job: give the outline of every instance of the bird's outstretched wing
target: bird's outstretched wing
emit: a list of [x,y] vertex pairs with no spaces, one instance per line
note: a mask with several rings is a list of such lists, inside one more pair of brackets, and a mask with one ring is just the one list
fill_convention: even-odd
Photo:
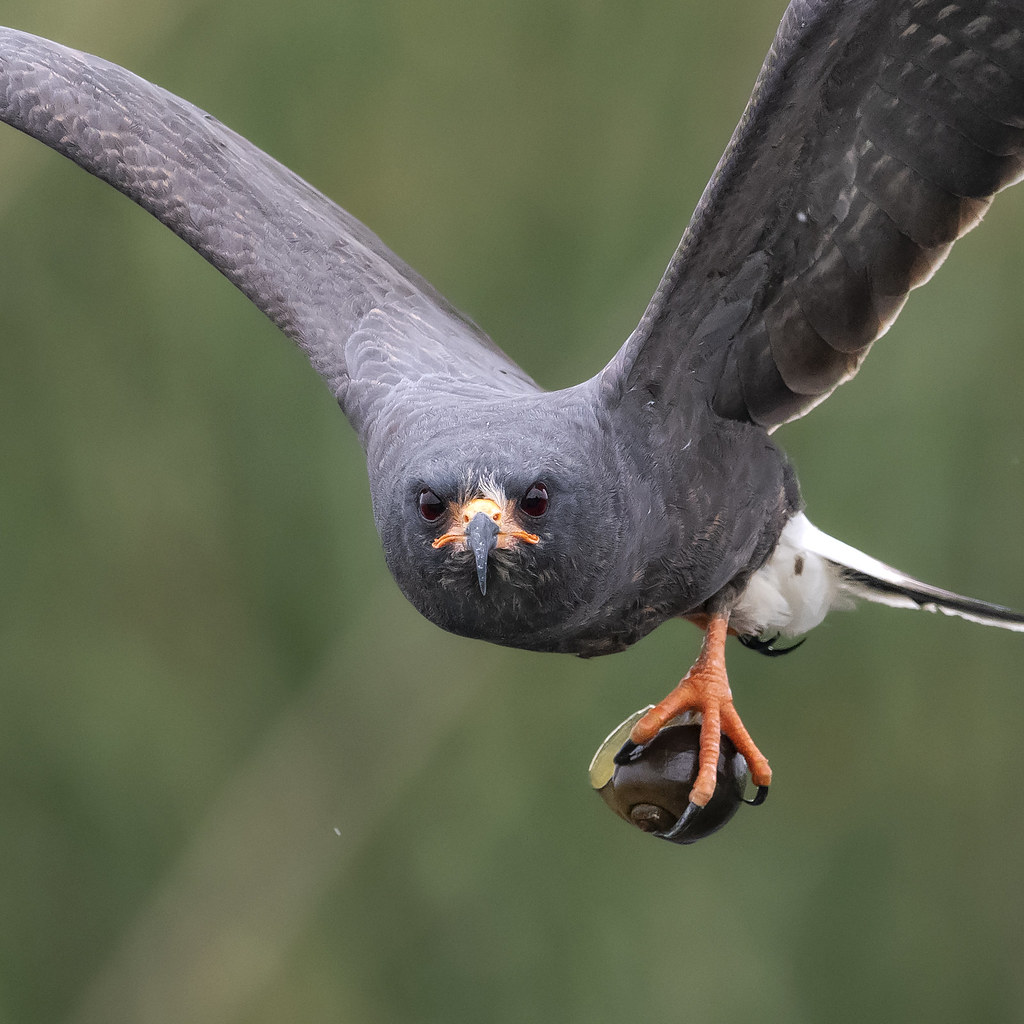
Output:
[[696,385],[720,415],[772,428],[809,410],[855,373],[871,345],[893,322],[910,290],[924,283],[942,262],[956,239],[978,223],[995,193],[1024,175],[1024,5],[1018,0],[792,0],[743,117],[638,328],[603,373],[611,391],[674,402]]
[[433,383],[439,390],[534,391],[537,386],[470,321],[460,314],[362,224],[292,172],[202,110],[114,64],[22,32],[0,28],[0,119],[50,146],[135,201],[181,237],[230,280],[307,353],[362,436],[398,388]]

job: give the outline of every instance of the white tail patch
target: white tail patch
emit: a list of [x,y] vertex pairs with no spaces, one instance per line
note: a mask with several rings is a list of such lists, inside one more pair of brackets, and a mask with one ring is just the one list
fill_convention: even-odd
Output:
[[799,635],[818,625],[831,609],[852,607],[857,598],[897,607],[937,611],[979,623],[1024,632],[1024,615],[1007,608],[970,598],[926,584],[820,531],[800,512],[786,526],[770,559],[753,577],[734,608],[730,623],[741,634],[768,634]]

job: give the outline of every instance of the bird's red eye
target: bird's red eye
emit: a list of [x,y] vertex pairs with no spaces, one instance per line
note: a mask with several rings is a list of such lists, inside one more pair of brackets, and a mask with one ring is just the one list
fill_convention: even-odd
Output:
[[536,481],[527,491],[521,501],[521,507],[526,514],[534,518],[538,518],[544,515],[548,507],[549,500],[547,490],[544,484]]
[[418,506],[420,514],[425,521],[433,522],[439,519],[445,510],[445,504],[430,488],[425,488],[419,492],[418,501]]

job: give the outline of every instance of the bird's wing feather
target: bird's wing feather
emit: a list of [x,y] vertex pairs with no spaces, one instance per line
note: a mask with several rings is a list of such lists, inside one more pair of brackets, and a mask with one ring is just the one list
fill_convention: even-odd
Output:
[[202,110],[114,64],[22,32],[0,28],[0,118],[61,153],[138,203],[205,257],[306,352],[363,438],[397,387],[426,385],[440,391],[536,391],[536,385],[476,327],[398,258],[362,224],[292,172]]
[[805,413],[855,373],[871,345],[895,319],[909,291],[925,282],[945,258],[953,242],[978,223],[994,194],[1024,174],[1024,5],[1018,0],[792,0],[743,117],[638,328],[603,373],[608,393],[676,403],[696,386],[719,414],[771,428]]

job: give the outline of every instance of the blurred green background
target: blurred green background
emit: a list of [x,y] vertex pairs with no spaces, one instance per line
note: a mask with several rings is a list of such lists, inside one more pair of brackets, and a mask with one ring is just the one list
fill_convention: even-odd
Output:
[[[142,211],[38,144],[4,128],[0,153],[0,1022],[165,1023],[352,1022],[1024,1020],[1024,795],[1017,777],[1024,724],[1023,637],[940,617],[871,607],[831,617],[793,657],[774,661],[734,648],[730,668],[740,710],[776,770],[771,799],[704,844],[679,849],[627,829],[587,788],[592,749],[629,712],[666,692],[697,652],[697,631],[670,623],[626,654],[590,662],[507,651],[447,636],[420,619],[388,578],[372,523],[361,453],[348,427],[310,367],[228,283]],[[355,212],[549,387],[574,383],[600,368],[635,324],[737,119],[784,5],[779,1],[594,3],[586,0],[254,4],[235,0],[138,5],[127,0],[7,0],[4,20],[120,62],[208,109]],[[1024,606],[1021,197],[1009,196],[964,243],[869,358],[857,382],[778,436],[799,467],[812,519],[824,529],[937,584]]]

